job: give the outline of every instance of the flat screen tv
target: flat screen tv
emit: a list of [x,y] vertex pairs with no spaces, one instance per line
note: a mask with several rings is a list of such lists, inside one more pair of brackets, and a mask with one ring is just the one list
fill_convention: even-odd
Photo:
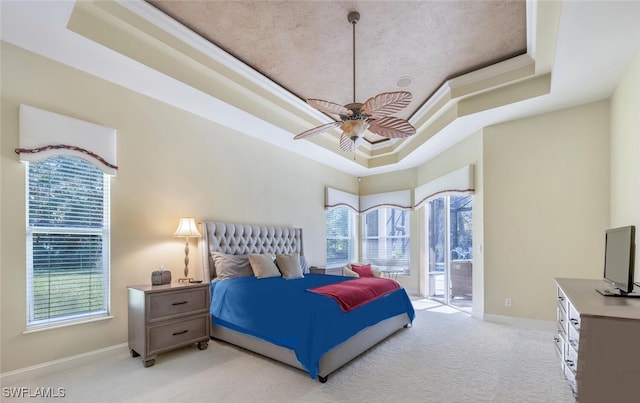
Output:
[[635,256],[635,226],[627,226],[606,230],[605,237],[604,281],[611,285],[614,289],[598,289],[598,292],[606,296],[640,297],[640,293],[633,293],[634,284]]

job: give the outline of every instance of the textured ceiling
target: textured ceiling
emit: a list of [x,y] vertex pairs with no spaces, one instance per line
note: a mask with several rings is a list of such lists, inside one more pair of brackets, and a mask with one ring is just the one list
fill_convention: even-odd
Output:
[[[339,1],[172,1],[148,1],[154,6],[302,99],[319,98],[343,105],[353,102],[361,102],[380,93],[402,89],[412,92],[413,102],[396,116],[409,119],[445,81],[465,73],[526,53],[526,5],[524,0],[494,1]],[[346,18],[350,11],[358,11],[362,17],[355,27],[356,43],[356,100],[353,99],[353,28]],[[370,133],[365,137],[372,143],[383,139]],[[409,78],[410,86],[397,85]]]

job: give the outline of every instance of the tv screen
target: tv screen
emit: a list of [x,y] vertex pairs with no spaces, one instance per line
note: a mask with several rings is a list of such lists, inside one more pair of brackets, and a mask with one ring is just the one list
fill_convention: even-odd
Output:
[[619,290],[622,294],[631,293],[633,289],[635,246],[635,226],[628,226],[606,230],[605,251],[604,280],[612,285]]

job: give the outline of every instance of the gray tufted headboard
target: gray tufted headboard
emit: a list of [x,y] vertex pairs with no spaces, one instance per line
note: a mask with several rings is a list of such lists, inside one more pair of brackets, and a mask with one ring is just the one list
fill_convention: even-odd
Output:
[[233,255],[271,253],[292,253],[296,252],[303,256],[302,228],[237,224],[203,221],[203,227],[204,231],[203,246],[204,279],[207,283],[216,277],[212,256],[212,252],[220,252]]

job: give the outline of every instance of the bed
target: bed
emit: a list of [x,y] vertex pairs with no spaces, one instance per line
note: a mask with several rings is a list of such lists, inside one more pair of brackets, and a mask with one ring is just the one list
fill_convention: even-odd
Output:
[[[235,224],[205,221],[201,248],[205,265],[204,276],[211,286],[211,337],[243,348],[306,371],[311,377],[325,383],[331,373],[400,329],[410,326],[415,315],[409,299],[404,289],[400,288],[385,291],[371,301],[346,310],[335,299],[315,292],[328,287],[343,287],[346,281],[356,282],[369,280],[309,273],[303,251],[301,228]],[[299,260],[303,276],[289,279],[279,276],[259,278],[252,275],[229,276],[228,262],[245,265],[246,256],[271,255],[289,259],[293,256]],[[247,271],[244,267],[237,272]]]

